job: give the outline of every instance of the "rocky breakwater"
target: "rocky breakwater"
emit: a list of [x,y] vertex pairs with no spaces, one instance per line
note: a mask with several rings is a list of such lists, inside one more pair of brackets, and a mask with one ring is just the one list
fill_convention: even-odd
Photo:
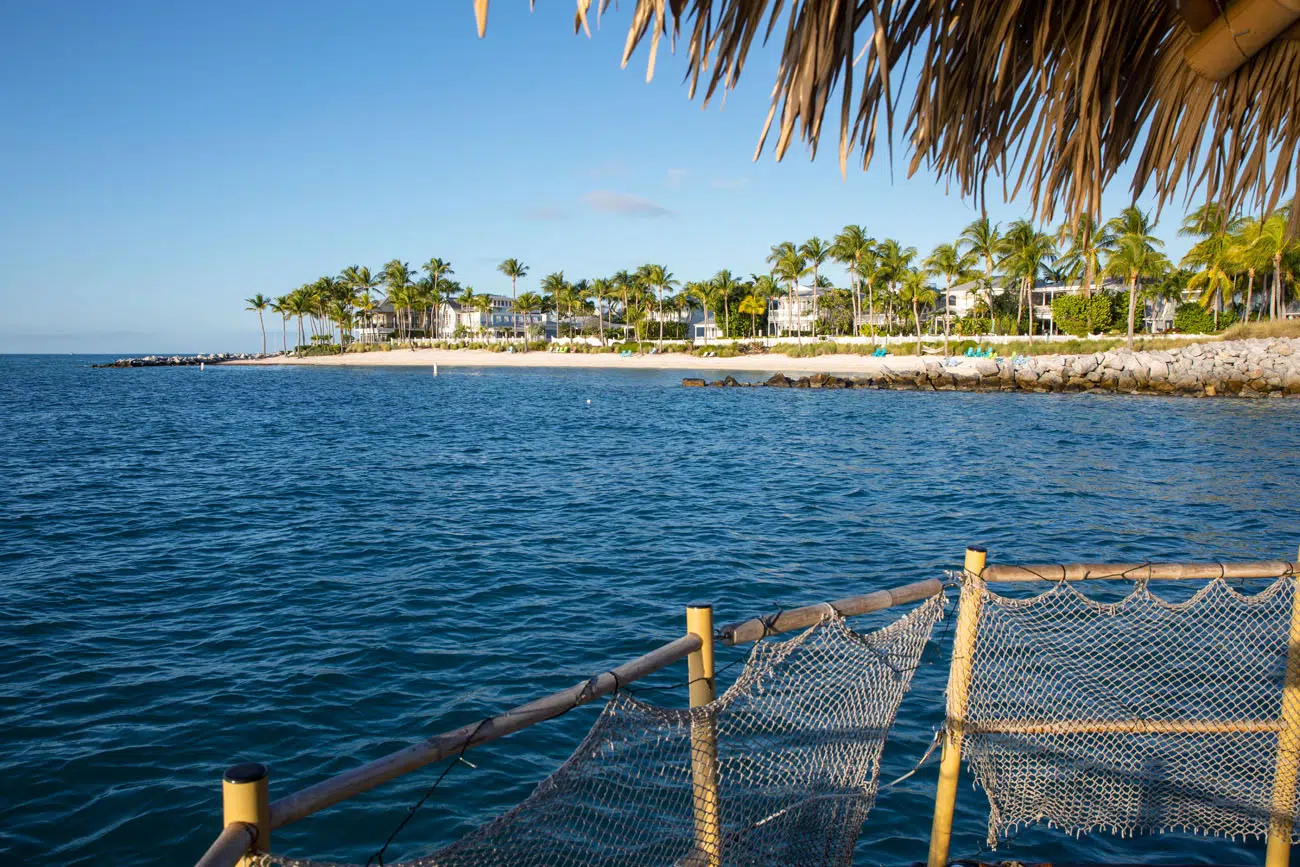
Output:
[[93,365],[93,367],[102,368],[150,367],[171,366],[191,366],[203,364],[212,364],[235,360],[247,360],[261,358],[260,354],[240,353],[216,353],[212,354],[162,356],[158,355],[117,359],[116,361]]
[[961,359],[958,365],[948,366],[941,361],[928,359],[907,369],[892,369],[886,361],[878,371],[852,378],[823,373],[794,379],[778,374],[762,382],[740,382],[730,375],[724,380],[683,379],[684,386],[734,386],[812,388],[868,388],[910,390],[939,390],[1055,392],[1082,392],[1198,396],[1276,397],[1300,395],[1300,339],[1282,338],[1196,344],[1160,351],[1115,350],[1090,354],[993,359]]

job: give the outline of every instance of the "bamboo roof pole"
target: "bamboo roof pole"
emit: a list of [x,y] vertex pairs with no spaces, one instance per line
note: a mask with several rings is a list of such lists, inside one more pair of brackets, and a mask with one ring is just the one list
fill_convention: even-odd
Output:
[[1300,20],[1300,0],[1236,0],[1202,30],[1187,48],[1184,55],[1186,62],[1200,75],[1212,81],[1222,81],[1277,37],[1281,35]]

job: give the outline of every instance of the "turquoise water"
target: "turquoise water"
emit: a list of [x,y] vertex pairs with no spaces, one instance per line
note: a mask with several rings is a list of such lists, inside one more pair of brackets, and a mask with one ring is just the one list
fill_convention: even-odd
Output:
[[[1287,557],[1300,539],[1300,404],[1117,397],[844,391],[681,389],[679,372],[496,370],[217,369],[90,370],[90,357],[0,357],[0,861],[63,864],[193,863],[220,828],[219,779],[226,764],[253,759],[271,766],[273,798],[434,733],[571,683],[679,635],[687,602],[710,600],[723,621],[933,576],[959,564],[965,544],[986,543],[994,560]],[[389,850],[389,857],[421,855],[519,800],[573,748],[597,712],[592,706],[476,751],[450,775]],[[276,834],[276,848],[292,854],[366,860],[437,775],[432,767]],[[998,852],[1015,857],[1258,864],[1263,845],[1188,838],[1073,840],[1034,829]],[[935,774],[934,765],[881,796],[861,838],[859,863],[896,865],[925,859]],[[904,772],[921,756],[942,713],[943,659],[929,652],[886,752],[885,780]],[[982,794],[963,783],[953,855],[979,853],[988,809]],[[673,685],[642,697],[684,703],[681,665],[646,685]]]

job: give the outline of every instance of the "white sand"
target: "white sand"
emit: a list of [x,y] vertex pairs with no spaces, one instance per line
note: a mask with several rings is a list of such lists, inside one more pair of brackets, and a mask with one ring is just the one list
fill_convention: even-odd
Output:
[[[624,357],[614,353],[557,353],[545,351],[522,353],[489,352],[485,350],[403,349],[300,358],[279,356],[260,360],[226,362],[242,365],[372,366],[475,367],[588,368],[642,370],[775,372],[806,374],[822,372],[843,375],[863,375],[881,372],[886,366],[895,371],[920,369],[926,362],[937,363],[938,356],[893,356],[880,358],[847,354],[827,355],[810,358],[794,358],[776,353],[725,358],[701,358],[680,353],[646,354]],[[970,361],[962,358],[964,367]]]

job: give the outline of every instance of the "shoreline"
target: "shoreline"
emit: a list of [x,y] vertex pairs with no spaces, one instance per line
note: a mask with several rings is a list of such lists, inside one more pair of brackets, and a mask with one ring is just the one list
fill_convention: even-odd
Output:
[[[254,366],[298,365],[332,367],[459,367],[609,369],[672,371],[694,374],[683,379],[683,386],[768,386],[806,388],[873,388],[938,391],[1102,392],[1118,394],[1179,395],[1193,397],[1269,397],[1300,396],[1300,338],[1252,339],[1193,345],[1167,350],[1120,350],[1070,355],[1045,355],[1002,359],[961,357],[946,360],[931,356],[865,356],[842,354],[797,358],[776,354],[707,358],[682,354],[647,354],[627,357],[611,353],[507,353],[478,350],[421,349],[298,358],[277,357],[223,362],[231,365]],[[730,374],[740,372],[769,374],[768,382],[740,382]],[[698,373],[727,373],[725,379],[709,382],[698,377]]]
[[[842,354],[797,358],[777,353],[706,358],[681,353],[645,354],[626,357],[613,353],[558,353],[543,351],[512,353],[465,349],[427,349],[396,350],[298,358],[287,356],[225,361],[222,366],[278,366],[431,367],[436,364],[443,367],[609,369],[683,371],[725,371],[767,373],[790,373],[875,374],[890,370],[922,371],[929,364],[937,363],[934,356],[894,356],[878,357]],[[977,360],[962,357],[960,366],[947,369],[959,370]]]

